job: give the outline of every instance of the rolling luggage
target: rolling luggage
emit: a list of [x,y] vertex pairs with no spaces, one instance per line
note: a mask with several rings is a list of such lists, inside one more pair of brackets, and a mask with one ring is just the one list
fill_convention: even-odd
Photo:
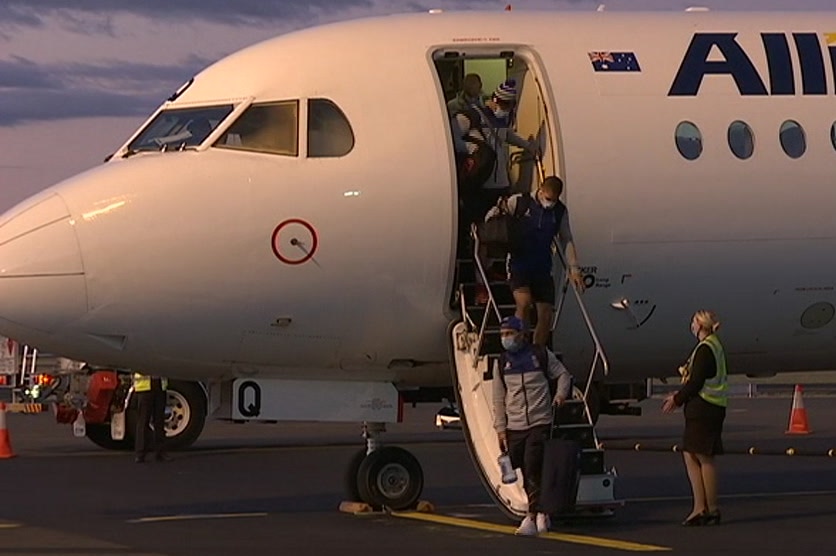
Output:
[[553,421],[549,439],[544,444],[544,457],[541,484],[540,511],[552,515],[572,513],[575,507],[580,479],[580,473],[581,445],[575,440],[554,437],[555,425]]

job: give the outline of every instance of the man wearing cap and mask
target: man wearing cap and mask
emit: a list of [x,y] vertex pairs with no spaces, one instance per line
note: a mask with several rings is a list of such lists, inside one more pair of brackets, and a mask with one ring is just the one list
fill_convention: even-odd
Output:
[[521,137],[510,128],[513,111],[516,105],[517,93],[515,80],[509,79],[498,86],[484,106],[472,105],[469,110],[457,112],[452,118],[454,145],[457,153],[473,152],[480,142],[487,143],[496,153],[496,164],[487,180],[481,186],[482,194],[473,200],[479,205],[469,212],[474,216],[474,222],[482,219],[489,208],[494,205],[500,196],[508,192],[510,185],[508,166],[509,155],[507,145],[514,145],[524,149],[533,155],[536,154],[536,144]]
[[[463,223],[468,226],[472,223],[482,221],[490,208],[496,204],[500,197],[505,196],[510,192],[509,157],[508,144],[522,148],[533,156],[537,154],[536,143],[522,138],[510,128],[517,99],[516,83],[514,79],[509,79],[499,85],[484,106],[471,106],[468,110],[456,113],[452,118],[451,125],[456,153],[460,156],[473,154],[480,145],[486,144],[496,153],[496,160],[486,180],[475,190],[462,192],[463,202]],[[487,291],[481,283],[477,293],[477,302],[483,303],[487,302]],[[483,246],[479,255],[484,267],[487,268],[487,252]],[[477,282],[482,279],[477,274]]]
[[[529,343],[526,338],[524,321],[514,315],[504,318],[500,326],[500,333],[504,352],[500,357],[492,379],[494,414],[494,424],[501,450],[508,451],[513,467],[522,469],[524,489],[528,497],[528,513],[516,531],[517,535],[536,535],[549,529],[548,515],[539,511],[540,486],[543,468],[544,444],[549,435],[552,419],[552,405],[558,406],[568,400],[573,379],[565,367],[548,348]],[[557,381],[554,395],[550,386],[550,381]]]

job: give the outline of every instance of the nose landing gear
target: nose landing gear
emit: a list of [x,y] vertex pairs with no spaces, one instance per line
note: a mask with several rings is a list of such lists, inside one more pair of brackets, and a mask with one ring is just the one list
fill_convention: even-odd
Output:
[[366,440],[366,448],[356,453],[349,463],[345,480],[346,493],[350,498],[364,502],[377,509],[387,508],[393,510],[403,510],[414,508],[423,490],[423,471],[417,459],[405,449],[394,446],[381,446],[379,436],[385,429],[385,423],[363,423],[363,435]]

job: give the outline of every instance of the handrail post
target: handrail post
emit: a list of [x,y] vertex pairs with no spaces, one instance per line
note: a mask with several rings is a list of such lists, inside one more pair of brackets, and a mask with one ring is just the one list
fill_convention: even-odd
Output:
[[[479,275],[482,279],[482,283],[485,287],[488,293],[488,299],[477,338],[476,347],[476,355],[473,366],[474,369],[478,366],[479,356],[484,340],[484,336],[489,317],[492,307],[499,323],[501,320],[501,315],[488,282],[488,278],[479,256],[480,241],[478,235],[477,227],[474,222],[471,226],[471,235],[474,240],[474,246],[473,259]],[[463,302],[464,308],[467,302]]]
[[[562,266],[566,281],[570,283],[583,318],[595,348],[595,352],[590,370],[587,379],[583,394],[585,401],[591,389],[594,376],[599,363],[600,362],[604,376],[608,376],[609,372],[609,364],[604,351],[594,327],[584,304],[577,286],[571,279],[568,273],[568,265],[562,252],[558,244],[554,246]],[[590,421],[592,423],[590,411],[587,404],[585,404],[585,410]],[[557,319],[553,323],[553,329],[556,327]],[[561,307],[562,309],[563,300],[561,300]]]

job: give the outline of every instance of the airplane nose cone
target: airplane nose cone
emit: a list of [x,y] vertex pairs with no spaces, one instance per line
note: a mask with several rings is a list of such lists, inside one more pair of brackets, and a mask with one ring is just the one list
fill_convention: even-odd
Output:
[[14,208],[0,220],[0,319],[18,329],[32,329],[45,332],[52,332],[85,314],[87,310],[87,297],[84,270],[78,240],[69,210],[59,194],[50,193],[24,206]]

